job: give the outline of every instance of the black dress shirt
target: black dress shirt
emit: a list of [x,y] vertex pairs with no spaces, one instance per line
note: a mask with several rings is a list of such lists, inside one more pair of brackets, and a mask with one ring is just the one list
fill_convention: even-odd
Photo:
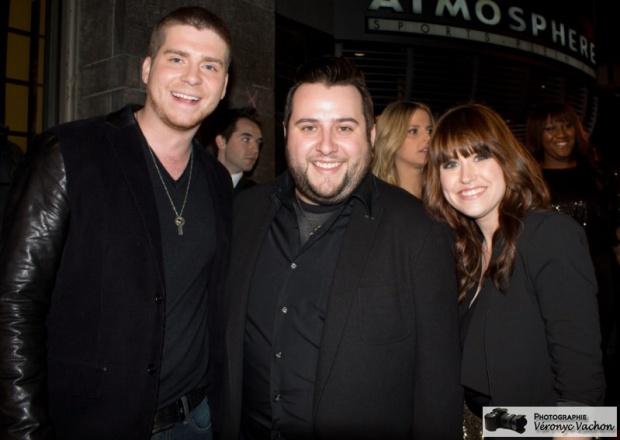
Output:
[[301,439],[310,437],[313,397],[319,348],[328,301],[328,294],[342,242],[354,203],[364,203],[355,194],[346,202],[336,207],[323,207],[335,211],[325,224],[301,246],[299,233],[298,218],[294,205],[295,201],[292,188],[277,194],[275,202],[280,206],[261,249],[253,277],[249,298],[245,338],[244,361],[243,436],[245,440],[272,438]]

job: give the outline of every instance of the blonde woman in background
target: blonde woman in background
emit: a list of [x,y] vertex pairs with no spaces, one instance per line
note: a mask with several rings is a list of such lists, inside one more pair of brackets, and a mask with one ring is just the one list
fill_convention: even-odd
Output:
[[372,172],[381,179],[394,185],[401,187],[420,199],[422,194],[421,173],[426,161],[428,146],[434,123],[431,109],[425,104],[413,101],[396,101],[387,106],[378,120],[372,167]]

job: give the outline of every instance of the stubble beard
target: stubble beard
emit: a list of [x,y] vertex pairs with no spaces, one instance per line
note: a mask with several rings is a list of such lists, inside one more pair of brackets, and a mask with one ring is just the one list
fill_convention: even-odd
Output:
[[[311,165],[307,162],[294,162],[290,156],[287,148],[286,152],[286,156],[289,166],[289,170],[295,184],[296,190],[312,202],[321,205],[334,205],[345,201],[359,185],[368,172],[370,167],[371,157],[371,149],[368,148],[367,153],[361,157],[358,162],[353,164],[347,171],[340,184],[329,190],[321,189],[321,181],[318,185],[310,181],[308,174],[308,169]],[[352,165],[351,160],[348,165]]]
[[175,130],[182,131],[186,131],[196,129],[208,115],[207,113],[203,118],[198,117],[191,121],[181,123],[177,123],[171,120],[166,111],[164,106],[155,98],[153,94],[147,86],[147,104],[150,105],[154,112],[163,123],[169,127]]

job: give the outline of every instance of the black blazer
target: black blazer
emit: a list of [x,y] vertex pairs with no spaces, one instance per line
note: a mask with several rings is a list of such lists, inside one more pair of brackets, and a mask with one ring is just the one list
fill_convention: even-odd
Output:
[[[53,433],[61,440],[102,439],[145,440],[149,438],[156,408],[165,321],[165,289],[160,229],[153,189],[132,108],[128,107],[109,115],[62,125],[42,135],[16,178],[0,247],[0,340],[0,377],[3,398],[0,402],[1,439],[43,438]],[[232,186],[228,171],[201,148],[195,148],[196,158],[208,169],[208,182],[216,221],[217,255],[210,274],[208,291],[211,356],[214,368],[222,354],[220,321],[222,284],[230,249]]]
[[237,184],[234,188],[233,192],[234,196],[236,196],[241,192],[256,185],[257,183],[253,180],[243,175]]
[[[488,278],[477,300],[477,306],[465,334],[464,359],[469,358],[469,347],[482,346],[487,369],[484,375],[490,389],[491,405],[514,406],[602,405],[605,389],[598,319],[596,278],[589,254],[587,241],[583,228],[568,216],[550,211],[536,210],[525,215],[523,229],[517,241],[517,252],[514,270],[506,293],[499,292]],[[464,385],[468,385],[468,377],[483,370],[484,364],[475,360],[463,364]],[[469,341],[468,334],[483,334],[484,341]],[[465,314],[473,292],[461,305],[461,314]]]
[[[370,187],[372,202],[368,209],[362,202],[355,205],[347,229],[332,283],[319,354],[312,414],[313,439],[453,439],[462,437],[462,390],[459,383],[460,357],[456,284],[451,246],[452,236],[447,228],[431,220],[418,200],[404,191],[368,175],[362,184]],[[245,191],[235,199],[232,264],[226,290],[228,322],[226,339],[227,347],[223,439],[238,439],[241,412],[244,332],[249,289],[256,260],[262,243],[278,207],[271,192],[283,188],[292,192],[288,171],[274,183],[262,184]]]

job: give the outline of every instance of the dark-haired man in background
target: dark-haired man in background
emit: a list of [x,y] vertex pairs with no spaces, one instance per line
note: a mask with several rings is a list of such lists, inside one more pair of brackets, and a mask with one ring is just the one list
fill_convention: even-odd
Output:
[[242,191],[255,185],[255,181],[245,175],[252,171],[259,157],[263,140],[262,129],[254,108],[234,108],[223,112],[217,120],[217,131],[214,141],[217,152],[217,158],[228,170],[232,178],[235,196]]

